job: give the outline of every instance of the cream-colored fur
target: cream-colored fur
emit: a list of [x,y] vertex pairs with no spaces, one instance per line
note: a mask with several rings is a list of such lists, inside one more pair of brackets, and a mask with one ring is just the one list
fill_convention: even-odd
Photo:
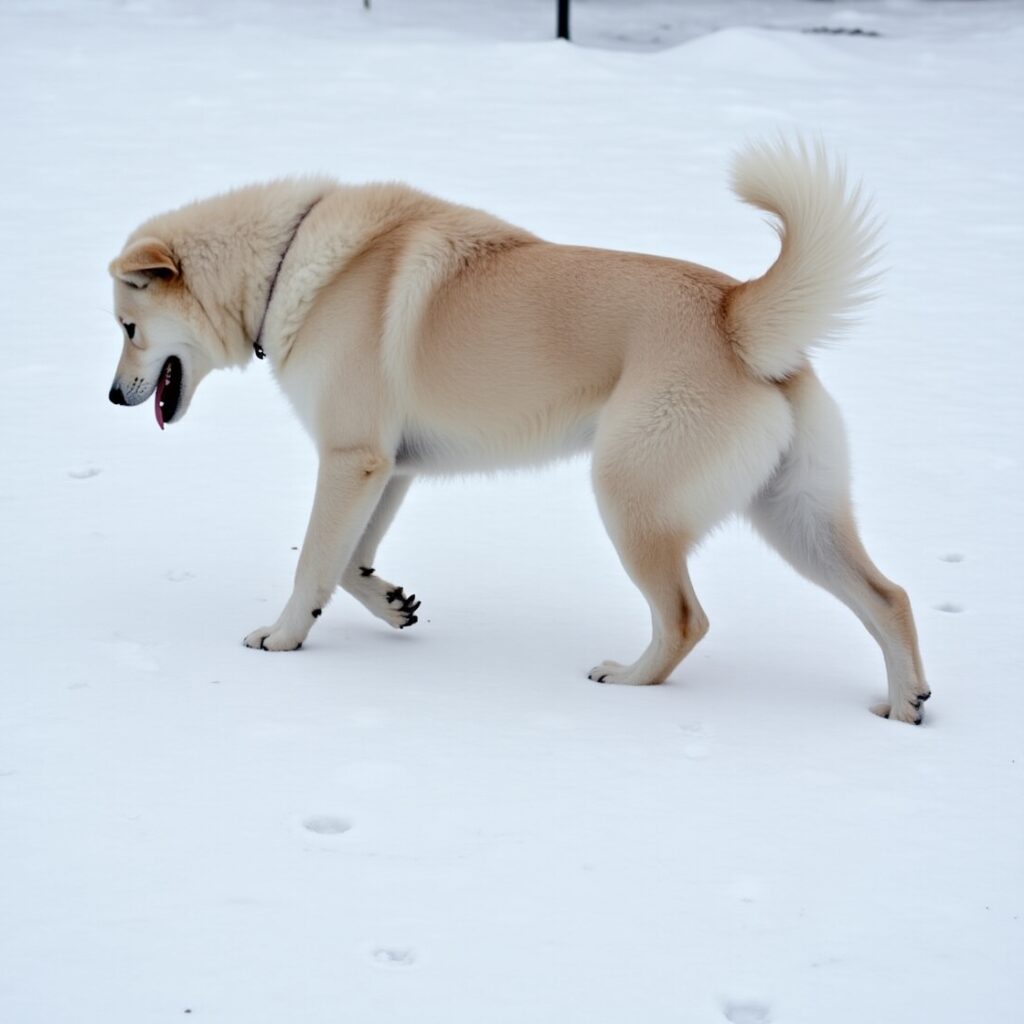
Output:
[[210,369],[247,363],[257,341],[320,454],[316,496],[290,599],[275,623],[248,634],[246,645],[267,650],[297,649],[339,583],[378,616],[399,629],[416,621],[417,601],[372,572],[376,551],[414,476],[537,463],[593,446],[593,483],[602,517],[627,571],[651,606],[653,633],[649,647],[629,666],[605,661],[590,673],[596,681],[644,684],[662,682],[708,629],[686,570],[687,555],[711,527],[732,513],[745,514],[794,567],[847,602],[880,644],[889,674],[889,700],[877,713],[917,722],[927,692],[907,596],[878,573],[859,543],[850,508],[844,435],[837,412],[807,363],[806,351],[838,328],[869,285],[874,234],[864,206],[821,150],[779,143],[750,147],[737,160],[734,178],[738,195],[778,216],[783,251],[764,277],[742,284],[707,267],[643,255],[555,245],[479,211],[454,205],[398,185],[342,186],[325,179],[291,180],[246,188],[154,218],[135,231],[112,266],[117,316],[128,331],[111,398],[136,405],[157,390],[169,423],[183,417],[199,381]]

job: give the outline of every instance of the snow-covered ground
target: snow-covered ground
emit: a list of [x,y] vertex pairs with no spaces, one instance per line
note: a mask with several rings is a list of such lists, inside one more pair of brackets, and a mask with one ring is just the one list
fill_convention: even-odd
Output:
[[[1018,1019],[1024,1005],[1024,786],[1021,526],[1024,10],[1019,2],[574,3],[575,46],[552,42],[553,1],[394,0],[221,3],[7,1],[0,8],[0,536],[0,1020],[5,1024],[140,1024],[187,1019],[225,1024],[565,1024],[950,1024]],[[394,177],[491,210],[555,240],[668,253],[750,277],[772,261],[775,236],[726,189],[728,155],[747,137],[780,128],[820,133],[868,183],[887,222],[886,292],[854,334],[816,361],[848,418],[863,531],[876,561],[913,596],[933,697],[921,729],[879,720],[866,707],[885,693],[881,656],[854,618],[734,525],[710,538],[693,570],[713,631],[662,688],[596,687],[584,674],[599,659],[634,657],[646,640],[647,609],[621,570],[592,505],[585,465],[415,487],[380,557],[381,572],[422,597],[421,624],[397,635],[341,594],[298,654],[268,656],[239,643],[284,603],[312,495],[314,455],[262,365],[205,381],[184,423],[159,433],[150,410],[116,409],[105,400],[120,346],[105,269],[130,229],[149,214],[228,186],[289,172],[326,171],[350,181]],[[859,28],[879,36],[808,34],[798,28]]]

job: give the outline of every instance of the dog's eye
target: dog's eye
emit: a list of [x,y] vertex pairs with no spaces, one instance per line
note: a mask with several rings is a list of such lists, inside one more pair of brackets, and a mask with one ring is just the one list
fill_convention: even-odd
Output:
[[129,340],[133,340],[135,333],[136,325],[133,323],[122,322],[122,326],[123,326],[126,332],[127,336]]

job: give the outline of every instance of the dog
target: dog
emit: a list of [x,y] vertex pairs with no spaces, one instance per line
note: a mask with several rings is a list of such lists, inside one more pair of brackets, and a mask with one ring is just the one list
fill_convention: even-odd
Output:
[[484,212],[450,203],[399,184],[342,185],[328,178],[289,179],[245,187],[153,218],[134,231],[110,267],[124,345],[109,399],[119,405],[138,405],[152,395],[159,428],[181,420],[206,373],[264,357],[319,451],[317,490],[290,597],[276,621],[247,635],[245,646],[267,651],[297,650],[339,584],[374,614],[399,630],[415,623],[420,602],[374,572],[376,552],[414,477],[535,464],[592,448],[592,481],[601,516],[626,571],[650,605],[654,636],[632,664],[603,661],[588,674],[597,682],[642,685],[663,682],[705,634],[709,624],[687,574],[686,557],[712,528],[733,513],[742,514],[797,571],[844,601],[879,643],[888,672],[888,701],[871,709],[883,717],[919,724],[928,691],[908,596],[877,570],[861,544],[851,510],[847,448],[840,414],[809,364],[808,352],[843,329],[874,286],[877,230],[870,206],[820,144],[781,140],[750,143],[733,162],[732,187],[738,197],[775,217],[781,252],[764,275],[744,283],[701,265],[647,255],[553,244]]

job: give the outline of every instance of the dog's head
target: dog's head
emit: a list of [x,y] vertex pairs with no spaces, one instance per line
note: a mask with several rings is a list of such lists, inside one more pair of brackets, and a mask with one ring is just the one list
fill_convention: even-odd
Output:
[[184,281],[181,263],[169,245],[154,236],[131,239],[109,268],[114,281],[115,312],[124,335],[122,353],[108,398],[117,405],[135,406],[155,394],[154,408],[159,427],[183,418],[200,380],[217,365],[213,354],[221,348],[210,321]]

